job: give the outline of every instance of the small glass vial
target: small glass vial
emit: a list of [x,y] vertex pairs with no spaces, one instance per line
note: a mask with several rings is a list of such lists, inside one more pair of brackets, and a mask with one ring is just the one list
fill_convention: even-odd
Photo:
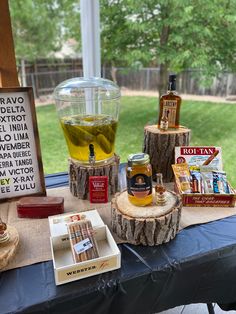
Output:
[[157,183],[155,187],[156,203],[156,204],[161,206],[164,205],[165,205],[166,201],[166,194],[165,196],[166,189],[163,184],[162,173],[157,173],[156,178],[157,176]]
[[151,203],[153,199],[152,196],[152,168],[150,163],[149,154],[139,153],[137,154],[132,154],[128,156],[128,164],[126,169],[127,185],[128,198],[131,203],[137,206],[145,206]]
[[168,119],[167,115],[163,115],[160,122],[160,130],[163,131],[167,131],[168,129]]

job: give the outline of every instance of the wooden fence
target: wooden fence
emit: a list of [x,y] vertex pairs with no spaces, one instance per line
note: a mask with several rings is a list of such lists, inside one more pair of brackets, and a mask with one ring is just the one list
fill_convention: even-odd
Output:
[[[187,70],[177,75],[177,88],[180,93],[198,95],[208,95],[219,96],[224,97],[232,95],[236,95],[236,73],[230,73],[224,72],[220,73],[217,77],[213,78],[208,87],[204,86],[204,79],[200,71],[192,70]],[[117,77],[117,82],[119,86],[134,90],[157,90],[157,88],[159,77],[159,68],[144,68],[139,70],[125,69],[119,68],[116,73]],[[107,69],[106,74],[106,78],[112,78]]]
[[[51,94],[56,86],[63,81],[67,79],[83,75],[81,60],[73,60],[69,59],[60,61],[48,62],[44,61],[33,66],[27,66],[26,77],[27,86],[33,86],[36,98],[44,95]],[[187,70],[177,75],[177,88],[179,93],[201,95],[209,95],[225,97],[233,95],[236,95],[236,73],[231,73],[223,72],[213,79],[211,83],[208,87],[204,86],[203,77],[201,76],[201,72],[194,70]],[[159,68],[143,68],[139,70],[135,70],[127,68],[117,68],[116,74],[117,84],[121,87],[133,90],[148,90],[152,91],[157,90],[157,88],[159,77]],[[111,79],[111,72],[109,68],[102,68],[102,76]]]

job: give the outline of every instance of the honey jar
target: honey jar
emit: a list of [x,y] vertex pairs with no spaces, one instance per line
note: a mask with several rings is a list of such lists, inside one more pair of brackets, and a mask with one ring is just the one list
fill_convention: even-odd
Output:
[[152,196],[152,168],[150,162],[149,155],[144,153],[140,153],[136,154],[132,154],[128,156],[128,162],[126,170],[128,199],[131,203],[137,206],[145,206],[151,203],[153,199]]

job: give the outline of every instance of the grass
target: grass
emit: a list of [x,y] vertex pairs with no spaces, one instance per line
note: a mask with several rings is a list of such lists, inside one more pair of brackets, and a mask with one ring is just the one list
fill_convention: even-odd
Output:
[[[234,186],[236,186],[236,151],[235,147],[236,139],[236,104],[230,103],[216,103],[197,101],[184,101],[181,108],[181,124],[186,126],[192,130],[191,145],[208,146],[218,146],[222,147],[224,169],[227,173],[229,179]],[[116,151],[121,157],[122,162],[126,161],[128,154],[138,152],[142,150],[143,136],[143,129],[146,124],[155,124],[157,120],[157,99],[153,97],[123,97],[122,99],[118,130],[116,140]],[[63,134],[58,121],[54,105],[49,105],[37,108],[37,114],[41,146],[45,174],[67,171],[67,161],[68,153]]]

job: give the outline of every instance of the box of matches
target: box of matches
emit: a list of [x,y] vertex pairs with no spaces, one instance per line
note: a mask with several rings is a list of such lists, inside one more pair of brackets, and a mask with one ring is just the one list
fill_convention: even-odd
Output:
[[117,245],[112,236],[107,226],[103,222],[100,216],[96,210],[87,211],[78,213],[71,213],[49,217],[49,223],[51,236],[50,238],[54,271],[56,285],[64,284],[73,281],[92,276],[120,268],[121,262],[120,252]]

